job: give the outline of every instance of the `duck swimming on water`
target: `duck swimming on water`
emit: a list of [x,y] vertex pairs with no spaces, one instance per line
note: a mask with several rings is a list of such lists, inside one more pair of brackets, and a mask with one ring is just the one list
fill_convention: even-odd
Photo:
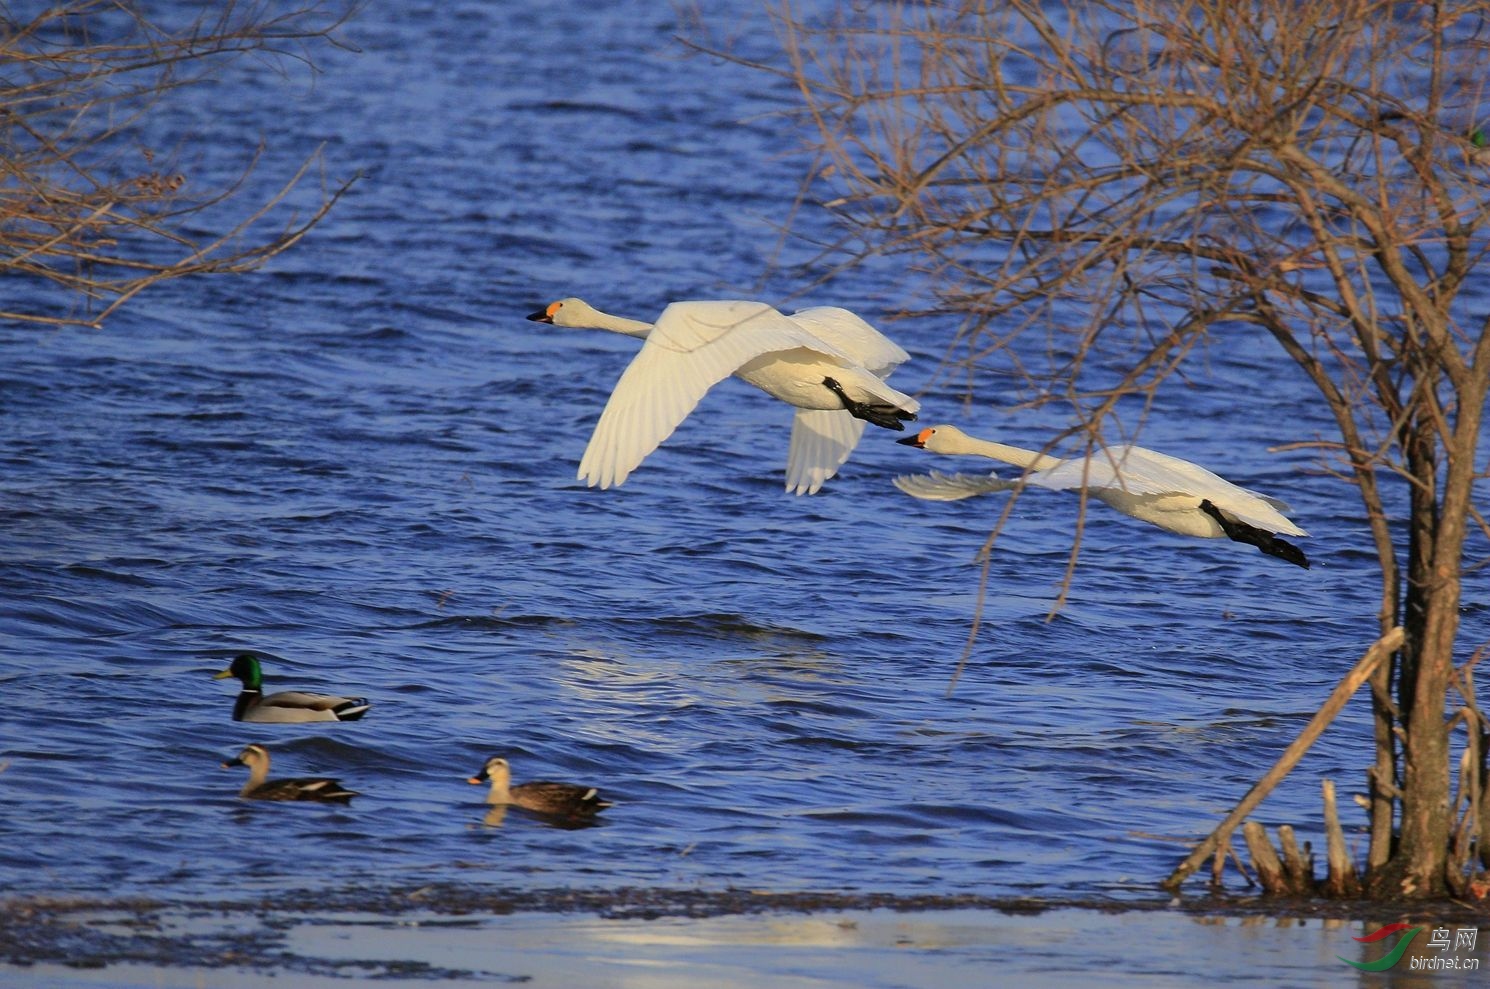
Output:
[[259,723],[301,723],[323,721],[351,721],[360,719],[371,706],[367,699],[293,691],[284,691],[266,695],[262,693],[263,677],[260,660],[250,652],[235,656],[230,666],[214,675],[213,679],[238,678],[242,685],[232,715],[233,721]]
[[344,788],[337,780],[329,778],[290,778],[271,781],[267,780],[270,764],[269,752],[261,745],[249,744],[234,759],[221,763],[222,768],[245,766],[250,770],[249,779],[239,793],[240,798],[283,801],[292,800],[348,803],[359,793]]
[[590,817],[613,804],[601,799],[596,788],[561,782],[537,781],[511,785],[511,772],[507,759],[500,757],[492,757],[486,761],[478,774],[468,778],[467,782],[474,785],[490,782],[486,803],[494,805],[511,805],[548,816],[572,819]]

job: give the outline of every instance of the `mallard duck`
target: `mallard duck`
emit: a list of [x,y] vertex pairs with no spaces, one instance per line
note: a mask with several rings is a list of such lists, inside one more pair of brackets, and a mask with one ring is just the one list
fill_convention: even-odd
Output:
[[363,698],[352,698],[295,691],[282,691],[265,696],[262,692],[262,672],[259,660],[252,653],[243,653],[234,658],[230,666],[214,675],[214,680],[235,677],[241,681],[242,688],[237,698],[232,717],[234,721],[264,723],[298,723],[320,721],[348,721],[360,719],[370,707],[370,702]]
[[547,781],[533,781],[512,786],[510,768],[507,760],[501,757],[494,757],[487,760],[478,774],[467,779],[470,784],[477,785],[490,781],[487,803],[494,805],[513,805],[541,814],[563,818],[584,818],[592,816],[613,804],[600,799],[596,788],[573,784]]
[[222,763],[222,768],[245,766],[250,770],[249,779],[239,793],[240,798],[271,800],[299,800],[347,803],[359,793],[344,788],[337,780],[329,778],[292,778],[267,781],[271,757],[262,745],[250,744],[243,749],[236,758]]

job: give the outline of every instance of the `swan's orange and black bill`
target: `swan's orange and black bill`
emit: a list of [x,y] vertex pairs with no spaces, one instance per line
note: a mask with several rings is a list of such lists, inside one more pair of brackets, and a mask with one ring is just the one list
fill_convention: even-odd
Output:
[[920,431],[915,435],[906,437],[896,440],[897,444],[912,446],[919,448],[924,448],[925,444],[935,430],[928,428]]
[[526,316],[526,320],[548,323],[552,324],[554,315],[561,306],[561,302],[554,302],[542,310],[533,313]]

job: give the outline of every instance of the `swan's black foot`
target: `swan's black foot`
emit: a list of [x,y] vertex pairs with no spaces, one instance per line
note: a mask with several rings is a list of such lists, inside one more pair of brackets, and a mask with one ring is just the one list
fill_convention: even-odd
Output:
[[873,404],[858,402],[851,400],[840,384],[833,377],[825,377],[822,384],[836,395],[850,414],[878,426],[899,431],[905,429],[902,420],[916,420],[916,414],[888,404]]
[[1266,554],[1274,556],[1306,569],[1311,568],[1308,560],[1300,549],[1269,531],[1249,524],[1229,516],[1208,500],[1203,499],[1199,508],[1218,522],[1226,536],[1234,541],[1254,545]]

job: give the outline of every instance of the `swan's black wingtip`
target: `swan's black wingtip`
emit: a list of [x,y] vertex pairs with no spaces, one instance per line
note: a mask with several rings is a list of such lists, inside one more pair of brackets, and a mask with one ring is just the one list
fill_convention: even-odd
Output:
[[1203,499],[1199,508],[1218,522],[1226,536],[1234,541],[1256,546],[1260,551],[1305,569],[1310,569],[1310,563],[1302,551],[1297,547],[1267,530],[1241,521],[1225,513],[1207,499]]
[[1272,555],[1305,569],[1310,569],[1311,565],[1304,553],[1297,547],[1275,536],[1273,537],[1269,546],[1259,546],[1262,552]]

